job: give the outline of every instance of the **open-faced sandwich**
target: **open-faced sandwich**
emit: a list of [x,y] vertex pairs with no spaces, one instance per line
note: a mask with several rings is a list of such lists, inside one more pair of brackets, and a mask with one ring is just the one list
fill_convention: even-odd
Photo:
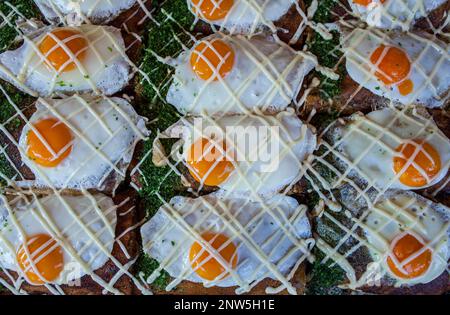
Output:
[[450,100],[449,0],[160,0],[117,1],[10,0],[0,3],[0,294],[311,294],[444,294],[449,292],[450,218]]

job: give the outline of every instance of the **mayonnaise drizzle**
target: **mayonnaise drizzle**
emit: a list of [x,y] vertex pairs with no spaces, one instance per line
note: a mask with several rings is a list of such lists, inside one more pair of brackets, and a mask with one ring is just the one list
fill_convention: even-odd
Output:
[[[311,183],[313,190],[317,192],[327,207],[320,213],[324,216],[331,219],[331,215],[328,211],[341,211],[341,207],[337,202],[332,190],[338,187],[338,184],[347,183],[357,191],[359,197],[363,198],[371,207],[375,203],[369,195],[368,189],[359,187],[345,172],[341,173],[338,168],[325,160],[323,155],[319,156],[312,156],[298,166],[301,170],[298,180],[304,178]],[[174,259],[169,255],[168,260],[161,263],[161,265],[148,279],[136,278],[128,271],[136,259],[133,258],[124,265],[117,261],[114,257],[110,257],[114,264],[119,268],[119,271],[108,283],[99,277],[84,264],[87,273],[99,284],[104,287],[104,293],[113,293],[120,294],[114,285],[120,276],[125,275],[131,278],[136,287],[144,293],[151,293],[145,282],[151,283],[157,277],[164,266]],[[339,254],[339,247],[334,247],[324,242],[320,237],[316,237],[316,246],[326,253],[326,259],[331,259],[346,271],[349,281],[349,287],[356,288],[361,284],[365,284],[368,277],[364,276],[357,280],[354,269],[347,259],[347,254]],[[307,254],[299,260],[293,271],[288,276],[280,275],[276,268],[266,263],[269,268],[271,275],[278,279],[282,285],[278,288],[266,288],[267,293],[277,293],[286,288],[291,293],[295,293],[295,289],[290,282],[294,272],[305,259],[313,260],[313,258],[309,251],[314,243],[313,241],[297,244],[306,250]],[[297,10],[303,19],[292,40],[298,39],[308,25],[325,38],[329,38],[330,34],[324,26],[310,21],[316,9],[317,2],[315,0],[306,15],[296,3]],[[139,34],[132,33],[128,30],[127,23],[140,9],[146,14],[138,24],[142,24],[147,20],[155,21],[152,15],[152,11],[147,9],[147,0],[137,0],[138,6],[135,11],[123,25],[123,29],[128,33],[134,36],[135,41],[126,48],[128,49],[142,40]],[[15,279],[7,269],[0,267],[10,281],[0,278],[0,283],[15,294],[27,294],[21,287],[24,280],[23,276]],[[149,76],[128,58],[125,51],[114,41],[115,47],[130,65],[133,70],[131,76],[137,73],[154,89],[159,97],[163,99],[160,93],[161,87],[154,86]],[[317,162],[324,164],[338,176],[337,180],[333,183],[328,183],[315,168]],[[336,79],[337,75],[332,71],[319,65],[316,57],[307,52],[296,52],[304,58],[308,58],[314,62],[317,70],[332,79]],[[7,17],[0,11],[0,16],[3,20],[1,26],[6,24],[15,27],[18,34],[22,34],[23,39],[29,43],[33,42],[18,29],[10,20],[15,14],[23,17],[17,9],[7,3],[14,9]],[[163,197],[157,194],[163,203],[172,224],[180,225],[183,218],[172,208]],[[335,222],[346,234],[342,243],[351,236],[355,237],[356,227],[360,226],[362,217],[353,219],[354,225],[350,230],[337,220]],[[0,64],[0,70],[8,74],[14,82],[30,95],[37,95],[22,83],[24,68],[21,76],[15,76]],[[16,188],[19,194],[29,194],[36,200],[37,194],[31,190],[24,190],[16,185],[15,181],[11,180],[4,174],[0,173],[1,177],[7,181],[10,186]],[[23,176],[7,154],[8,145],[1,145],[1,152],[16,171],[16,179],[23,179]],[[130,173],[139,174],[142,181],[147,181],[140,168],[144,160],[153,156],[150,150]],[[11,118],[7,122],[18,116],[27,121],[22,112],[13,102],[2,86],[0,84],[0,89],[8,100],[14,107],[17,113]],[[13,145],[17,146],[17,142],[6,127],[6,122],[0,125],[0,129]],[[185,226],[183,227],[196,241],[202,241],[194,227]],[[333,144],[322,141],[327,150],[338,157],[342,157]],[[275,91],[287,83],[282,78],[272,78]],[[47,285],[48,290],[52,293],[57,294],[65,293],[60,286]],[[177,167],[177,163],[173,163],[168,159],[164,160],[171,170],[182,176]],[[248,0],[261,19],[262,9],[257,6],[255,0]],[[246,286],[237,280],[242,287],[238,288],[237,292],[242,293],[249,290],[254,286]],[[263,23],[273,32],[277,31],[272,22],[262,19]],[[57,197],[62,199],[61,191],[53,187],[49,182],[49,187]],[[370,248],[370,244],[362,238],[357,236],[359,242],[358,246],[366,246]],[[443,26],[438,29],[433,29],[435,34],[447,36],[443,31]],[[53,224],[45,218],[41,218],[42,222],[50,229]],[[450,179],[447,179],[443,185],[431,195],[436,194],[443,189]],[[179,278],[173,281],[168,287],[173,287],[183,279]],[[249,46],[249,54],[258,52],[257,48]],[[91,231],[85,227],[92,236],[95,243],[100,242]],[[170,12],[165,12],[168,19],[177,23],[170,14]],[[376,199],[380,199],[386,190],[380,190]],[[254,246],[253,250],[257,255],[261,255],[260,249]],[[197,41],[188,30],[183,31],[191,36],[192,42]],[[243,231],[234,230],[235,236],[241,236]],[[297,107],[302,104],[307,96],[303,95]],[[264,212],[272,213],[273,209],[265,207]],[[80,192],[85,196],[90,196],[89,192],[84,190]],[[78,254],[72,251],[71,253],[75,259],[79,259]],[[66,23],[65,17],[58,13],[59,18]],[[88,80],[93,90],[97,91],[91,80]],[[429,125],[431,119],[425,117],[425,124]],[[99,243],[100,248],[104,251],[106,244]],[[289,237],[290,230],[286,229],[282,231]],[[137,227],[137,225],[127,229],[124,233],[128,232]],[[85,23],[90,23],[85,16],[81,16]],[[293,184],[285,188],[284,193],[288,192]],[[218,213],[217,209],[209,207],[211,212]],[[121,247],[127,257],[131,258],[123,247]],[[252,30],[256,29],[257,23],[252,24]],[[110,34],[102,34],[112,40]],[[257,67],[264,67],[264,63],[259,63]],[[74,216],[74,220],[79,222],[80,218]],[[170,40],[177,40],[181,43],[176,34],[175,38]],[[254,189],[251,193],[256,195],[254,186],[250,185]],[[118,236],[116,241],[118,242],[123,234]],[[283,45],[279,40],[275,35],[275,40]],[[135,184],[131,183],[134,188],[139,189]],[[72,60],[74,55],[68,52]],[[111,166],[117,173],[117,167]],[[59,239],[61,243],[65,243],[64,239]],[[83,67],[75,60],[77,66]],[[449,21],[449,17],[447,16],[446,25]],[[356,90],[351,99],[357,94]],[[363,178],[367,179],[365,175],[361,174]],[[400,110],[400,115],[405,114]],[[111,232],[110,225],[107,229]],[[373,184],[369,180],[369,186]],[[227,270],[232,274],[233,270]],[[297,93],[301,90],[299,86]],[[374,142],[380,139],[373,139]],[[350,167],[356,166],[353,163]],[[29,21],[30,26],[33,21]],[[165,227],[169,229],[171,225]]]

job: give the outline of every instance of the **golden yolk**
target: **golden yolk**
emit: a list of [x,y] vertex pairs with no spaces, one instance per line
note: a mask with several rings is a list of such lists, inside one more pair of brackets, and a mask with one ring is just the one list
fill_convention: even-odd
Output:
[[418,187],[426,185],[430,181],[438,174],[441,168],[441,162],[439,154],[431,145],[425,142],[421,145],[421,141],[414,141],[414,144],[409,143],[400,145],[396,150],[397,152],[401,152],[402,156],[397,156],[393,158],[393,164],[395,173],[398,174],[410,159],[418,146],[420,150],[414,159],[414,163],[420,168],[422,172],[426,174],[425,178],[416,168],[412,163],[401,175],[399,179],[401,183],[411,187]]
[[76,65],[73,58],[65,50],[69,51],[74,55],[76,59],[82,61],[85,57],[87,45],[88,46],[86,38],[78,31],[70,29],[58,29],[51,32],[51,34],[62,42],[61,44],[57,43],[53,37],[49,34],[47,34],[40,44],[39,48],[41,52],[46,58],[46,62],[58,72],[67,72],[75,69]]
[[[63,269],[64,263],[62,250],[60,246],[56,246],[56,241],[46,234],[38,234],[27,239],[26,244],[21,245],[17,253],[17,260],[21,269],[26,275],[29,281],[33,284],[39,285],[53,281],[57,278]],[[31,257],[31,261],[35,264],[33,267],[25,250],[25,245],[28,250]]]
[[[432,252],[428,249],[415,258],[401,267],[396,265],[389,255],[387,259],[387,263],[391,271],[400,278],[409,279],[415,278],[425,273],[431,265],[432,257]],[[410,234],[406,234],[396,242],[393,248],[392,253],[400,263],[412,256],[424,247],[422,243],[417,238]]]
[[[210,255],[208,251],[202,247],[202,245],[196,242],[190,247],[189,257],[192,267],[201,278],[212,281],[225,272],[226,268],[214,258]],[[223,260],[228,263],[230,268],[235,269],[238,258],[236,252],[236,247],[231,241],[227,246],[220,250],[217,254],[221,256]],[[202,238],[207,242],[217,251],[227,242],[229,241],[229,238],[222,234],[216,234],[207,232],[202,235]],[[225,279],[228,275],[228,273],[223,276],[219,279]],[[206,262],[203,261],[209,258]],[[213,242],[210,241],[215,238]],[[202,254],[199,253],[203,250]]]
[[[363,6],[367,6],[371,3],[375,1],[371,0],[353,0],[353,3],[358,4]],[[382,0],[379,2],[383,3],[387,0]]]
[[396,47],[388,47],[384,45],[381,45],[373,52],[370,58],[372,64],[377,65],[377,67],[380,71],[375,72],[376,77],[381,80],[384,84],[388,85],[401,82],[409,75],[411,67],[410,61],[407,55],[403,50]]
[[192,144],[187,155],[187,161],[190,173],[196,181],[201,182],[203,179],[203,184],[209,186],[217,186],[226,180],[230,174],[234,169],[232,162],[228,160],[226,155],[227,147],[225,143],[214,143],[205,138],[201,138]]
[[213,77],[215,82],[217,80],[219,75],[223,78],[232,70],[234,63],[234,59],[235,57],[233,49],[228,44],[221,40],[213,40],[211,41],[203,41],[196,46],[192,52],[190,59],[191,67],[198,77],[204,80],[207,80]]
[[398,88],[401,95],[405,96],[410,94],[413,90],[414,89],[414,85],[412,81],[408,79],[398,85]]
[[234,3],[234,0],[191,0],[193,7],[194,13],[201,18],[211,21],[215,21],[220,20],[226,17],[232,7]]
[[[71,153],[72,145],[68,146],[72,140],[72,135],[68,127],[54,118],[48,118],[39,121],[33,125],[37,131],[38,135],[32,130],[28,133],[27,138],[28,149],[27,152],[29,158],[38,164],[45,167],[55,167],[60,163]],[[50,150],[48,150],[45,144],[52,149],[56,155],[54,156]],[[64,148],[66,149],[61,152]]]

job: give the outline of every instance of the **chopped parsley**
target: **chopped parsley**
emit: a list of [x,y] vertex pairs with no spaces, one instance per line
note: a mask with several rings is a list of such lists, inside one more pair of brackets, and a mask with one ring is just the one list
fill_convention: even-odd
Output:
[[310,272],[310,279],[306,286],[306,293],[310,295],[338,295],[345,294],[346,291],[337,287],[340,284],[345,280],[345,273],[338,265],[330,267],[330,262],[325,263],[325,264],[321,262],[324,257],[324,255],[321,251],[316,248],[314,252],[316,259],[316,261],[312,264]]
[[[332,31],[333,39],[329,40],[325,40],[320,34],[315,32],[311,40],[308,44],[311,52],[317,56],[320,64],[325,67],[334,68],[342,56],[342,53],[339,49],[339,33],[336,31]],[[341,77],[337,80],[332,80],[321,74],[316,72],[316,75],[321,82],[320,87],[320,95],[322,99],[331,99],[341,94],[341,87],[342,81],[346,74],[345,68],[343,64],[340,64],[337,69],[337,73]],[[315,14],[312,20],[318,23],[328,23],[333,22],[332,10],[338,4],[336,0],[318,0],[318,6]],[[312,0],[307,0],[306,3],[309,8]]]
[[[20,16],[16,13],[6,1],[0,1],[0,10],[2,14],[9,20],[5,21],[4,17],[0,15],[0,52],[10,49],[14,48],[14,44],[18,35],[16,30],[9,24],[15,25],[15,23]],[[9,0],[8,2],[15,7],[16,7],[19,12],[28,19],[33,18],[40,18],[40,13],[32,0]]]
[[[8,99],[7,96],[18,108],[23,109],[32,103],[34,99],[30,96],[17,90],[15,87],[8,83],[1,81],[1,85],[4,91],[0,91],[0,122],[11,134],[18,130],[22,122],[20,118],[16,115],[16,111]],[[3,153],[0,153],[0,172],[5,176],[11,179],[17,174],[13,167]],[[7,183],[2,179],[0,179],[0,187]],[[5,142],[0,144],[5,148]]]
[[[327,23],[332,22],[332,10],[337,4],[336,0],[318,0],[318,5],[317,9],[313,18],[313,21],[320,23]],[[307,0],[305,1],[308,7],[311,4],[312,0]]]
[[[174,107],[166,103],[160,102],[152,105],[144,104],[138,109],[142,115],[148,117],[151,122],[149,128],[151,131],[151,136],[144,144],[143,153],[142,153],[140,170],[142,173],[140,182],[143,186],[139,193],[144,201],[144,205],[148,216],[152,216],[162,204],[162,202],[157,193],[167,201],[174,196],[178,194],[182,194],[184,189],[179,176],[170,166],[159,167],[153,164],[152,159],[152,153],[148,154],[152,149],[154,139],[159,131],[163,131],[176,122],[177,122],[180,116]],[[176,140],[176,139],[160,139],[167,154]],[[144,155],[147,158],[143,159]]]
[[[139,275],[141,272],[145,280],[159,267],[158,261],[152,258],[145,253],[141,253],[135,265],[137,275]],[[166,270],[162,270],[159,276],[155,280],[152,284],[155,288],[160,290],[164,290],[170,281],[170,277]]]
[[191,30],[194,23],[194,17],[189,10],[185,0],[168,0],[161,5],[154,14],[154,19],[158,22],[151,21],[147,27],[147,37],[145,41],[145,50],[141,65],[141,69],[145,72],[148,77],[140,76],[140,81],[142,84],[142,89],[141,93],[151,102],[160,101],[164,102],[170,83],[174,69],[166,64],[159,62],[155,54],[162,58],[170,57],[175,58],[183,49],[181,43],[188,47],[191,45],[191,35],[187,32]]
[[338,110],[334,108],[328,108],[328,110],[326,111],[316,113],[312,118],[310,122],[313,125],[320,130],[322,130],[329,126],[334,121],[339,118],[339,114],[340,114]]
[[[348,294],[348,291],[337,287],[346,281],[346,276],[345,271],[337,264],[331,266],[334,260],[330,259],[323,263],[322,262],[326,255],[317,247],[312,251],[316,259],[308,272],[309,276],[309,280],[307,284],[307,294],[315,295]],[[337,246],[340,241],[345,237],[346,232],[342,229],[328,217],[323,216],[314,219],[313,222],[315,232],[321,239],[332,247]],[[343,211],[336,213],[336,212],[326,211],[339,222],[348,227],[351,221]],[[350,239],[339,247],[339,253],[347,252],[356,245],[354,239]],[[366,257],[367,255],[361,247],[358,251],[352,254],[352,256],[357,255],[361,257]],[[365,258],[358,258],[361,262]]]
[[[139,109],[140,113],[150,119],[151,138],[144,144],[144,157],[152,148],[154,138],[159,131],[163,131],[178,120],[180,116],[174,107],[167,103],[165,99],[170,83],[174,69],[158,60],[155,54],[162,58],[175,57],[183,50],[182,43],[189,47],[191,40],[191,35],[186,32],[192,29],[194,22],[194,17],[189,10],[185,0],[167,0],[156,10],[153,16],[156,22],[152,21],[147,27],[147,37],[145,43],[145,50],[141,67],[148,77],[149,81],[142,76],[140,77],[141,87],[138,92],[144,99]],[[167,201],[174,196],[182,194],[185,189],[178,174],[170,166],[158,167],[152,163],[151,152],[140,166],[142,177],[141,183],[144,185],[139,194],[143,197],[148,216],[154,214],[162,204],[157,192]],[[171,147],[175,140],[161,140],[166,152],[170,152]]]
[[[4,124],[8,122],[5,127],[10,131],[15,131],[20,126],[21,122],[20,118],[16,116],[16,111],[7,98],[3,91],[0,91],[0,123]],[[22,109],[33,102],[33,98],[26,94],[19,91],[12,85],[6,82],[1,81],[2,88],[13,103],[18,107]]]
[[[315,32],[308,45],[311,52],[317,56],[320,65],[330,68],[334,68],[339,61],[343,54],[339,48],[340,42],[339,33],[336,31],[332,31],[333,38],[330,40],[325,40],[319,33]],[[341,62],[337,68],[337,73],[340,76],[338,80],[332,80],[320,73],[315,73],[321,82],[320,87],[320,96],[324,99],[330,99],[340,94],[342,81],[346,74],[345,67]]]
[[[145,48],[141,64],[141,68],[147,77],[140,75],[139,79],[138,96],[143,98],[138,109],[140,113],[148,118],[152,123],[150,124],[151,136],[145,143],[141,159],[142,163],[140,167],[142,189],[138,192],[142,198],[147,217],[152,217],[163,203],[158,195],[167,201],[177,195],[184,195],[185,189],[178,174],[169,166],[161,167],[153,165],[151,153],[153,142],[158,132],[166,129],[178,120],[180,116],[174,107],[167,103],[165,99],[170,83],[174,69],[158,60],[157,56],[163,58],[170,57],[175,58],[183,49],[182,44],[190,47],[191,35],[186,32],[191,30],[194,23],[194,16],[190,13],[185,0],[167,0],[152,14],[156,22],[152,21],[146,26],[147,32],[144,44]],[[149,277],[159,265],[157,261],[143,252],[136,263],[136,271],[143,274],[145,278]],[[157,289],[165,289],[170,279],[169,273],[162,271],[160,276],[151,284]],[[161,140],[166,152],[170,152],[171,147],[176,140]]]
[[309,180],[307,186],[306,192],[307,190],[307,195],[306,193],[301,202],[307,206],[309,211],[312,211],[317,204],[318,204],[321,199],[318,193],[314,190],[309,182]]
[[[153,216],[156,212],[163,204],[160,198],[160,195],[165,201],[169,201],[173,196],[184,194],[184,188],[181,182],[180,176],[169,166],[159,167],[154,165],[151,158],[151,153],[142,163],[140,167],[141,175],[142,177],[141,182],[143,186],[139,193],[143,200],[147,216],[149,217]],[[144,152],[151,150],[152,142],[152,138],[144,144]],[[166,144],[169,148],[173,142],[171,144]]]
[[3,176],[7,177],[7,178],[11,179],[16,175],[16,171],[7,159],[5,155],[2,153],[0,153],[0,172],[2,175],[0,178],[0,187],[3,187],[7,185],[7,183],[4,179]]

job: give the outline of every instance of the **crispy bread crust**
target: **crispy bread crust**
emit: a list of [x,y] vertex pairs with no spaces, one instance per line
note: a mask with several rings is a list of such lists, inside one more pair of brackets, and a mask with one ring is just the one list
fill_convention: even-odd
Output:
[[[216,287],[206,288],[201,284],[188,281],[182,281],[173,291],[168,291],[152,288],[152,292],[155,294],[182,295],[235,295],[236,287],[230,287],[226,288]],[[305,268],[306,270],[306,265],[302,264],[297,271],[292,282],[297,289],[298,294],[305,294],[306,277]],[[245,295],[262,295],[266,294],[265,289],[269,287],[276,287],[280,285],[278,281],[271,279],[264,279],[249,292]],[[283,290],[279,295],[288,295],[287,291]],[[135,290],[133,294],[140,294],[140,290]]]
[[369,287],[367,286],[360,288],[363,292],[375,294],[390,295],[441,295],[445,293],[450,289],[449,275],[446,271],[441,276],[426,284],[419,284],[412,286],[393,287],[382,283],[382,285],[378,287]]

